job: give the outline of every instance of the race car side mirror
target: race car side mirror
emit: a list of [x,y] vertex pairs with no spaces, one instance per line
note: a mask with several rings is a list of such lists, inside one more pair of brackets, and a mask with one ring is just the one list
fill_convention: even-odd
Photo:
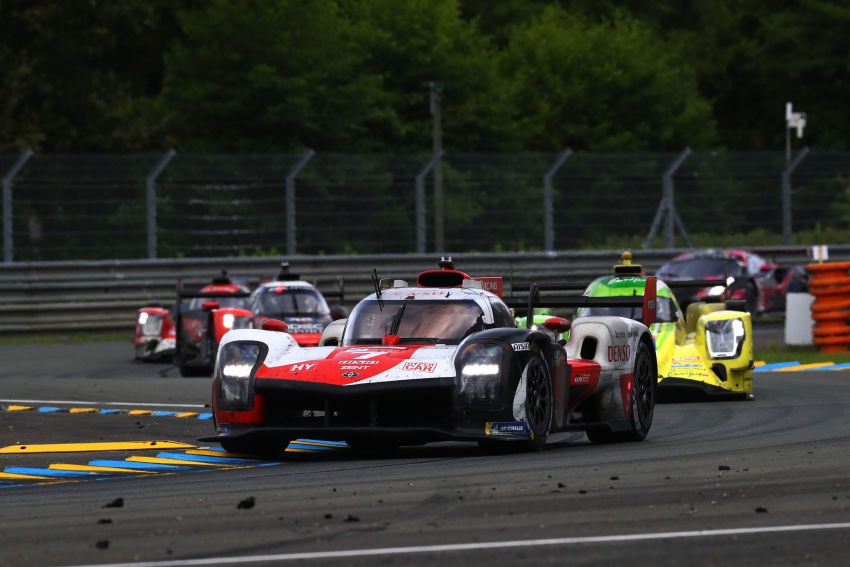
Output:
[[266,319],[262,324],[262,329],[267,331],[286,332],[288,331],[288,325],[286,322],[276,319]]
[[209,311],[220,308],[220,303],[216,301],[207,301],[202,304],[202,309],[205,311]]
[[571,323],[569,320],[559,317],[550,317],[544,321],[543,326],[548,330],[554,333],[560,334],[569,331],[571,327]]

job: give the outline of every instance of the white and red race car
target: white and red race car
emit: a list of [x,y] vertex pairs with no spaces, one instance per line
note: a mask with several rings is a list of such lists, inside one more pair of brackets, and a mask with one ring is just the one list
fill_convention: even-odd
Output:
[[151,305],[138,309],[134,340],[133,338],[135,359],[143,361],[168,360],[172,358],[175,350],[176,335],[174,317],[171,311],[158,305]]
[[[325,330],[319,347],[300,347],[281,321],[267,321],[262,329],[232,330],[222,340],[212,382],[212,403],[217,435],[201,439],[218,442],[228,451],[248,453],[275,453],[283,450],[289,441],[303,436],[346,442],[355,448],[384,449],[443,440],[477,441],[484,445],[531,449],[543,447],[550,433],[583,429],[592,442],[642,441],[651,427],[656,393],[657,366],[651,334],[644,323],[621,317],[587,317],[574,320],[567,344],[557,338],[571,326],[567,320],[552,316],[542,330],[516,329],[509,305],[495,294],[482,289],[482,284],[444,261],[441,269],[421,272],[414,287],[401,280],[375,280],[376,292],[359,302],[346,320],[336,321]],[[654,313],[654,298],[649,297],[579,298],[583,305],[640,306],[649,320]],[[533,293],[527,304],[532,311],[535,304]]]

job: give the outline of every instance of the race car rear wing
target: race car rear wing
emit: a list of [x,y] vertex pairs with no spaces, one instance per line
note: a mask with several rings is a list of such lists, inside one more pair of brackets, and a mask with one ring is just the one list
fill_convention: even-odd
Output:
[[725,288],[728,287],[726,279],[707,279],[703,280],[663,280],[668,287],[673,288],[704,288],[708,287],[721,286]]
[[601,297],[591,297],[582,295],[570,296],[540,296],[541,286],[532,283],[527,300],[514,299],[510,298],[505,300],[507,306],[516,309],[525,309],[527,327],[531,328],[535,307],[565,308],[570,307],[574,308],[579,307],[618,308],[622,307],[633,308],[641,308],[641,322],[648,327],[655,322],[657,308],[656,285],[656,276],[647,277],[644,295]]

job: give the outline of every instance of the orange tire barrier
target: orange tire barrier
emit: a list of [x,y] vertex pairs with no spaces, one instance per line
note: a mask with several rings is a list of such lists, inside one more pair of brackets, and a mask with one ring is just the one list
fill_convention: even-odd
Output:
[[825,263],[808,264],[807,268],[810,274],[809,291],[815,298],[812,308],[812,317],[815,323],[813,338],[815,344],[821,352],[831,353],[846,352],[850,346],[850,262],[829,262]]

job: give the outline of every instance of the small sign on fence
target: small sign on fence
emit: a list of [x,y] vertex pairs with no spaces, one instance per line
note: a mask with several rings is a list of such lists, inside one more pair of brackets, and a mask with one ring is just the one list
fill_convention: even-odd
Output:
[[828,260],[828,245],[815,245],[810,247],[809,251],[809,255],[813,261],[823,262]]

